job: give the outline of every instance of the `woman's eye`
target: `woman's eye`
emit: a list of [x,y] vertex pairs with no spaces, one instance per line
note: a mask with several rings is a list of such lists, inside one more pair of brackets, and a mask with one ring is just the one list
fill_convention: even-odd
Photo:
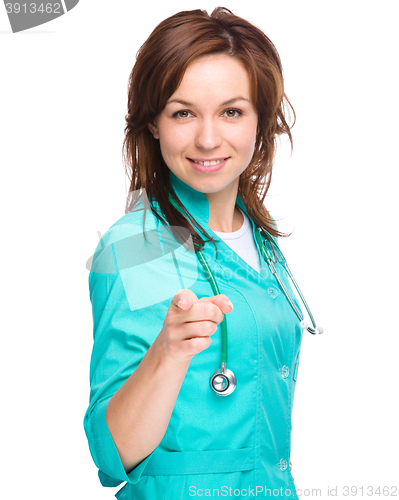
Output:
[[185,110],[181,110],[176,112],[173,114],[173,117],[184,118],[190,117],[188,116],[192,114],[189,111]]
[[229,118],[234,118],[242,114],[242,112],[240,110],[236,109],[229,109],[224,112],[224,114]]
[[[225,111],[224,111],[223,115],[227,117],[228,118],[235,118],[243,114],[241,113],[243,112],[238,109],[233,108]],[[180,118],[184,119],[193,116],[191,112],[187,110],[180,110],[171,115],[175,118]]]

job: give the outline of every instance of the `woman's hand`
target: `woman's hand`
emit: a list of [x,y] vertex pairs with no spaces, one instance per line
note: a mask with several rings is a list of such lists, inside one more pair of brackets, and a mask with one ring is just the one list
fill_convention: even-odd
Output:
[[157,344],[162,350],[165,356],[177,363],[186,363],[190,361],[192,357],[209,347],[211,343],[211,336],[217,331],[217,325],[223,321],[224,315],[232,311],[233,307],[226,295],[220,294],[216,296],[206,297],[199,299],[191,289],[181,289],[172,300],[165,318],[162,329],[156,340]]

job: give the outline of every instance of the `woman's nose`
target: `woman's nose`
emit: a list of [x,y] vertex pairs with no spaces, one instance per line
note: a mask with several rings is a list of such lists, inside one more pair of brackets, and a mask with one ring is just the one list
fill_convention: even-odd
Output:
[[214,149],[218,147],[222,144],[222,138],[221,133],[216,123],[212,120],[201,120],[198,124],[196,132],[196,146],[201,149],[210,150]]

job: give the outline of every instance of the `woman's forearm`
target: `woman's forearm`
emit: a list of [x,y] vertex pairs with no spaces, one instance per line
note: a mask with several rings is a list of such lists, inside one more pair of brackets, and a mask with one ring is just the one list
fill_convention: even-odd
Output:
[[164,355],[162,345],[156,340],[151,346],[135,371],[117,392],[112,397],[107,407],[106,418],[108,427],[126,472],[128,473],[154,450],[162,439],[166,431],[173,409],[190,362],[178,363]]
[[183,289],[175,295],[169,307],[161,331],[135,371],[110,400],[107,408],[106,417],[108,427],[120,456],[123,465],[127,473],[148,456],[160,443],[167,429],[173,409],[192,357],[210,346],[211,340],[210,336],[216,332],[218,324],[222,322],[224,315],[232,311],[232,305],[226,296],[219,294],[213,297],[204,297],[200,299],[189,289]]

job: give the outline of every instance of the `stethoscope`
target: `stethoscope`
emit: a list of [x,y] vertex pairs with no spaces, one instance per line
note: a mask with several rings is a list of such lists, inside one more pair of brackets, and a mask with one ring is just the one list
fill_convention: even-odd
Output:
[[[299,320],[301,328],[305,329],[314,335],[323,333],[323,328],[316,326],[314,318],[306,301],[289,268],[285,258],[279,247],[274,239],[269,233],[257,227],[255,229],[255,236],[263,257],[269,266],[270,270],[277,280],[285,296],[288,300]],[[229,396],[235,389],[237,384],[235,374],[226,367],[228,358],[227,351],[228,340],[226,316],[224,316],[221,326],[221,367],[214,371],[211,375],[209,381],[211,389],[219,396]],[[266,241],[277,250],[278,258],[279,262],[283,264],[289,277],[294,285],[304,305],[312,323],[313,327],[309,326],[289,295],[275,268],[272,257],[266,245]],[[210,268],[201,250],[195,250],[196,255],[202,266],[210,282],[214,295],[219,295],[220,291],[213,273]],[[180,211],[180,209],[171,197],[169,198],[173,205]],[[261,233],[266,239],[262,242]]]

